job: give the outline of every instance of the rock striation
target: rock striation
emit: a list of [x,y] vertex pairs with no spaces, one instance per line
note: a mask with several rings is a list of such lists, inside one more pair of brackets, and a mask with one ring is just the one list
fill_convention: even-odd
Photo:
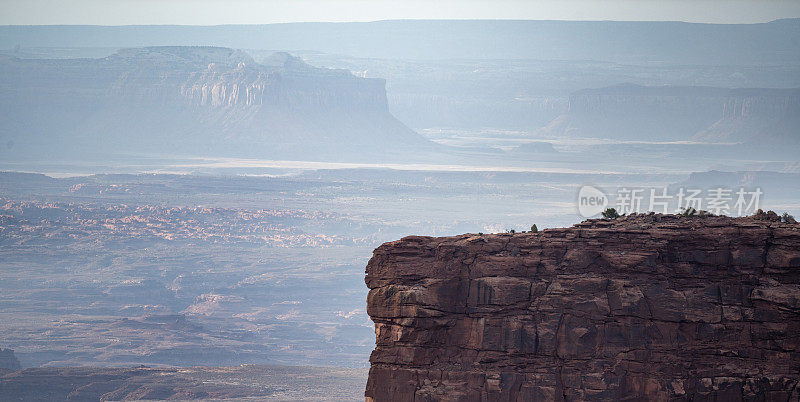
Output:
[[615,221],[589,220],[570,228],[550,229],[535,233],[471,235],[438,238],[413,236],[379,246],[367,266],[368,312],[375,323],[376,340],[366,391],[367,401],[474,400],[528,401],[533,400],[798,400],[800,393],[800,225],[779,222],[775,214],[759,218],[689,217],[650,214],[625,217]]

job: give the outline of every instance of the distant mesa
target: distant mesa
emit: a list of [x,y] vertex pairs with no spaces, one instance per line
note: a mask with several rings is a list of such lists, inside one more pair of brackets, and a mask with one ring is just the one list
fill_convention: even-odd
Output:
[[316,68],[287,53],[277,53],[260,64],[243,51],[217,47],[169,47],[126,48],[106,58],[53,60],[6,58],[0,59],[1,104],[5,113],[0,118],[0,143],[13,143],[14,156],[25,155],[75,157],[88,153],[187,155],[267,158],[344,159],[352,156],[382,158],[435,149],[436,145],[414,132],[392,116],[388,110],[384,79],[356,77],[346,70]]
[[21,369],[21,365],[19,361],[16,357],[12,349],[4,349],[0,348],[0,369],[4,369],[17,370]]
[[149,63],[157,67],[160,63],[161,67],[178,68],[183,67],[192,69],[198,65],[203,65],[211,63],[216,66],[237,67],[240,63],[249,64],[255,64],[254,59],[245,52],[233,49],[216,47],[193,47],[171,46],[163,46],[159,47],[151,47],[122,49],[105,59],[109,61],[120,61],[137,64],[143,68],[145,63]]
[[706,87],[649,86],[626,84],[578,91],[570,95],[568,109],[539,132],[543,134],[576,137],[608,138],[622,140],[695,141],[701,142],[744,143],[756,144],[766,141],[785,144],[800,144],[800,89],[774,89],[764,88],[734,89]]

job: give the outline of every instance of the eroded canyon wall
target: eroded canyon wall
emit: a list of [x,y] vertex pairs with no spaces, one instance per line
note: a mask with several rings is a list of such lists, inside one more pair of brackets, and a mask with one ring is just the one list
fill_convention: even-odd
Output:
[[613,221],[592,220],[564,229],[550,229],[539,233],[472,235],[439,238],[409,237],[380,246],[367,266],[368,312],[375,322],[376,340],[366,392],[367,401],[444,400],[686,400],[798,400],[800,356],[800,225],[748,218],[641,215]]

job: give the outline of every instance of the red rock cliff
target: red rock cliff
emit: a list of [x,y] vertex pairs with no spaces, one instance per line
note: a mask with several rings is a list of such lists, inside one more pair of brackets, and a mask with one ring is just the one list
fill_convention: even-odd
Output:
[[445,238],[409,237],[380,246],[367,266],[368,312],[375,322],[376,340],[366,392],[367,401],[476,400],[688,400],[798,400],[800,359],[800,226],[750,218],[692,217],[649,215],[610,221],[589,221],[564,229],[551,229],[535,234],[465,235]]

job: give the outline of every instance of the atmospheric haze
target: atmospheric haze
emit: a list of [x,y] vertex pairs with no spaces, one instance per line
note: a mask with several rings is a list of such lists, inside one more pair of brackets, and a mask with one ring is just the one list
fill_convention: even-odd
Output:
[[[378,245],[410,235],[439,236],[537,230],[571,225],[593,216],[581,216],[579,193],[589,188],[595,201],[624,213],[680,213],[691,207],[719,215],[751,215],[760,209],[800,215],[800,8],[796,2],[641,1],[565,2],[405,2],[345,2],[92,1],[4,1],[0,7],[0,69],[0,398],[59,399],[263,398],[361,400],[376,334],[365,304],[364,268]],[[213,370],[173,368],[215,365]]]

